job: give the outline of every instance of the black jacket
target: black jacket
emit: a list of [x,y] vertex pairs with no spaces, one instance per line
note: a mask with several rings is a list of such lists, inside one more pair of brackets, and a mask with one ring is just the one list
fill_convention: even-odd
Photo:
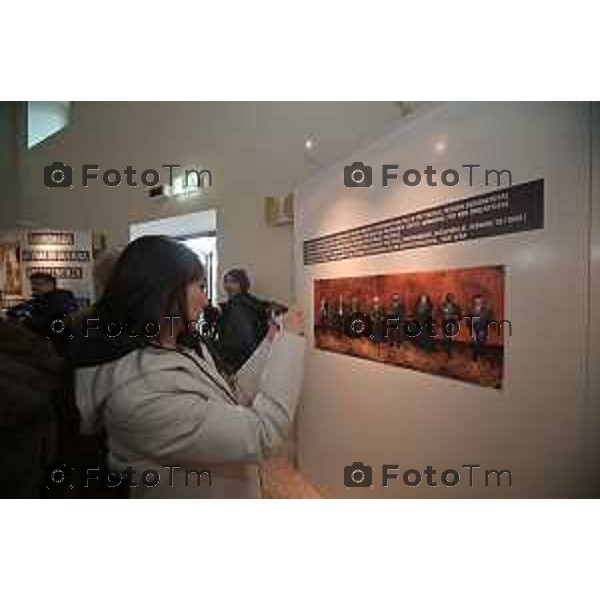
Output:
[[7,316],[21,320],[32,327],[36,331],[45,335],[51,319],[59,315],[74,313],[80,309],[72,291],[58,289],[53,291],[37,296],[13,307],[7,312]]
[[0,431],[0,497],[11,498],[40,497],[46,469],[56,458],[60,450],[63,423],[74,417],[62,401],[65,380],[63,363],[53,351],[48,341],[19,323],[0,320]]
[[224,361],[231,371],[235,372],[246,362],[264,338],[268,330],[269,324],[269,303],[261,300],[248,293],[243,292],[234,296],[221,306],[221,314],[217,329],[217,348]]

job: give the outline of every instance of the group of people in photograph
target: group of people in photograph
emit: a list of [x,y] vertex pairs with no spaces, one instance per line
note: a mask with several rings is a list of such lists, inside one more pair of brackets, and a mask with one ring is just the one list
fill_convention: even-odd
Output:
[[395,292],[390,295],[387,307],[379,295],[374,295],[363,303],[357,295],[351,295],[349,299],[342,292],[333,302],[327,297],[321,297],[319,305],[318,325],[324,331],[328,331],[338,336],[353,338],[367,337],[375,344],[387,343],[389,347],[401,347],[403,343],[409,340],[427,352],[433,352],[437,339],[448,356],[452,356],[453,347],[462,325],[467,326],[474,360],[478,360],[486,344],[491,326],[495,324],[492,311],[485,296],[479,293],[472,297],[468,312],[458,303],[455,294],[449,292],[444,295],[440,302],[436,305],[429,294],[423,293],[419,295],[411,310],[408,310],[399,293]]

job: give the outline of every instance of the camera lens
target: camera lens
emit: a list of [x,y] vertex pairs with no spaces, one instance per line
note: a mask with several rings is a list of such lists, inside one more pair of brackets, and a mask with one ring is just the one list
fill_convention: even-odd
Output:
[[355,484],[359,484],[363,482],[365,478],[365,474],[363,470],[359,469],[355,469],[352,473],[351,475],[351,479]]
[[351,177],[352,181],[357,184],[359,184],[363,182],[365,178],[365,174],[363,170],[359,169],[357,169],[352,172]]
[[51,179],[54,183],[59,184],[63,182],[65,178],[65,174],[63,170],[59,169],[55,169],[51,174]]

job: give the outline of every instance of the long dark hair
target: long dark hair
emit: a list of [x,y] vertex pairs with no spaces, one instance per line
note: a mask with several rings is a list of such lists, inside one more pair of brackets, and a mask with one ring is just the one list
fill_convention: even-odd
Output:
[[[91,314],[85,317],[78,326],[80,332],[67,342],[66,353],[70,365],[74,368],[98,365],[118,359],[137,349],[159,345],[159,331],[172,326],[178,344],[183,345],[184,340],[179,328],[186,316],[186,292],[188,283],[204,279],[204,269],[198,257],[182,243],[166,236],[143,236],[131,242],[121,254],[107,283],[104,293]],[[180,320],[165,320],[166,316],[180,316]],[[201,352],[199,341],[195,339],[194,346]],[[152,322],[150,330],[145,327]]]
[[[164,316],[179,316],[183,319],[186,312],[186,288],[189,283],[202,280],[205,275],[204,267],[194,252],[181,243],[167,236],[150,235],[140,237],[128,244],[118,261],[105,289],[104,293],[97,306],[97,313],[101,326],[109,322],[116,322],[136,332],[142,332],[144,326],[151,321],[159,324],[161,328],[169,325]],[[141,334],[140,342],[153,339]]]
[[[203,280],[205,276],[204,267],[194,252],[181,243],[169,237],[153,235],[138,238],[130,243],[122,253],[109,280],[104,293],[97,305],[95,315],[99,322],[99,328],[91,338],[83,338],[84,343],[74,347],[76,356],[73,362],[76,367],[97,365],[117,359],[139,348],[158,345],[157,337],[146,335],[145,325],[151,321],[158,324],[162,328],[180,324],[185,324],[186,307],[186,288],[190,283]],[[170,350],[180,352],[184,346],[204,357],[203,347],[210,353],[216,366],[229,386],[226,390],[218,381],[214,381],[235,403],[230,374],[217,352],[197,335],[189,335],[195,330],[184,327],[177,339],[177,347]],[[123,333],[115,337],[106,335],[105,327],[110,323],[115,323],[123,327]],[[167,322],[166,316],[179,316],[182,320]],[[196,364],[209,378],[214,379],[195,359]],[[191,354],[182,352],[189,359]],[[138,334],[131,336],[131,332]]]

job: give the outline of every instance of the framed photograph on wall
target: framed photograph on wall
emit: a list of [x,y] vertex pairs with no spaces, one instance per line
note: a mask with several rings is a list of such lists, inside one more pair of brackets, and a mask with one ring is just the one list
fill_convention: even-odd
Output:
[[20,249],[18,244],[0,244],[0,286],[3,296],[18,296],[22,295],[22,283],[20,253]]
[[482,267],[314,280],[314,339],[316,348],[461,380],[486,387],[501,388],[503,383],[504,333],[511,325],[504,318],[505,270],[503,266]]

